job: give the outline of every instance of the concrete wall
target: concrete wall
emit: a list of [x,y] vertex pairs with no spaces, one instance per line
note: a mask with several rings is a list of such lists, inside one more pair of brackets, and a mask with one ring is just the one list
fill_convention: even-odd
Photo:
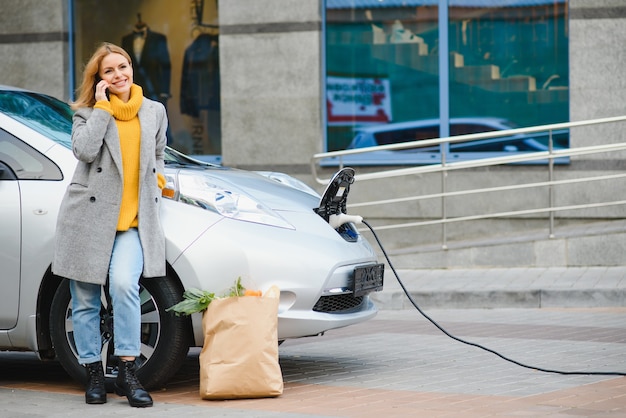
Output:
[[0,83],[40,91],[65,100],[69,99],[69,88],[67,84],[69,67],[68,38],[68,23],[67,0],[2,0],[0,18],[0,78]]
[[[570,116],[573,121],[625,115],[624,98],[626,94],[626,73],[624,69],[625,60],[624,53],[626,42],[626,3],[621,0],[597,0],[592,2],[584,0],[570,0]],[[601,140],[607,143],[625,141],[626,131],[622,126],[620,130],[612,127],[589,128],[582,130],[573,140],[575,146],[593,145]],[[607,160],[607,155],[599,155],[592,158]],[[616,160],[615,155],[608,160]]]
[[596,0],[592,2],[585,0],[570,0],[570,46],[571,120],[580,120],[625,114],[624,98],[626,93],[626,73],[624,69],[624,54],[626,42],[626,3],[622,0]]
[[322,119],[321,114],[321,17],[319,0],[224,0],[219,2],[220,30],[220,57],[223,160],[225,164],[249,168],[290,167],[299,166],[299,172],[307,164],[311,155],[321,150]]

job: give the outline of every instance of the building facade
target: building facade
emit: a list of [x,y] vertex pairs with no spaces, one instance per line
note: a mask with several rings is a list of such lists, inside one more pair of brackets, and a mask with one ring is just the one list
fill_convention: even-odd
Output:
[[[521,127],[623,115],[626,79],[622,69],[626,39],[626,4],[621,0],[476,0],[472,1],[320,0],[132,0],[103,2],[95,0],[2,0],[0,35],[0,83],[44,92],[64,100],[71,100],[84,61],[99,42],[106,41],[123,44],[135,58],[135,76],[144,78],[144,89],[167,106],[171,124],[171,146],[210,161],[242,168],[285,171],[314,186],[310,173],[310,160],[313,153],[347,148],[356,128],[371,123],[407,122],[415,119],[496,116],[514,120]],[[559,170],[609,173],[624,170],[623,155],[601,155],[573,161]],[[571,134],[566,145],[577,146],[624,141],[622,130],[616,125],[597,135]],[[409,190],[416,193],[429,190],[423,178],[385,186],[391,194]],[[373,211],[367,215],[381,219],[389,217],[410,218],[429,215],[409,207],[389,213]],[[498,171],[498,177],[511,179],[533,171],[536,167],[510,166]],[[447,48],[440,47],[441,5],[446,4]],[[364,200],[378,195],[381,185],[364,183],[359,192]],[[491,183],[494,173],[477,170],[472,177],[473,184]],[[623,217],[623,209],[615,208],[591,216],[610,218]],[[337,167],[331,164],[321,170],[331,174]],[[447,51],[448,61],[441,61],[441,51]],[[134,40],[142,36],[141,48]],[[355,166],[364,172],[372,168]]]

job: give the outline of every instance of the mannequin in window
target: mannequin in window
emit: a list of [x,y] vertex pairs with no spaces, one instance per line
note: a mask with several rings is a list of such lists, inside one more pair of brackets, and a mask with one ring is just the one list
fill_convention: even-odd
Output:
[[157,100],[165,104],[170,95],[171,65],[166,36],[160,33],[151,31],[147,24],[141,20],[141,15],[137,14],[138,19],[132,33],[125,35],[122,39],[122,47],[130,54],[133,59],[133,65],[135,77],[135,83],[142,87],[146,96],[152,99]]
[[219,110],[220,106],[219,41],[218,35],[201,33],[185,51],[181,77],[181,97],[180,101],[181,113],[195,117],[199,117],[199,112],[204,109]]
[[204,149],[210,154],[221,154],[220,94],[219,49],[219,34],[200,33],[194,40],[190,46],[185,50],[181,76],[180,109],[181,113],[197,118],[202,118],[206,121],[208,137],[208,148]]

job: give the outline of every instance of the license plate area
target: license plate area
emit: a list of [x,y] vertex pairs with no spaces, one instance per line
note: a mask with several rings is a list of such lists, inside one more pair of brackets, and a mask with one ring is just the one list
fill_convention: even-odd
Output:
[[354,270],[354,280],[352,289],[354,297],[362,296],[374,291],[379,291],[383,289],[384,264],[381,263],[367,266],[357,267]]

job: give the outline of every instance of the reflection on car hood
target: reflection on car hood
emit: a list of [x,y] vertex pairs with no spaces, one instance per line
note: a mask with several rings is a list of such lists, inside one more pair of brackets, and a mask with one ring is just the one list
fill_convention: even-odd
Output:
[[319,198],[307,193],[285,185],[254,172],[212,165],[201,166],[175,165],[169,164],[165,167],[166,173],[183,172],[189,175],[200,174],[214,177],[221,183],[225,183],[231,186],[233,190],[246,194],[275,211],[305,211],[313,213],[313,209],[319,205]]

